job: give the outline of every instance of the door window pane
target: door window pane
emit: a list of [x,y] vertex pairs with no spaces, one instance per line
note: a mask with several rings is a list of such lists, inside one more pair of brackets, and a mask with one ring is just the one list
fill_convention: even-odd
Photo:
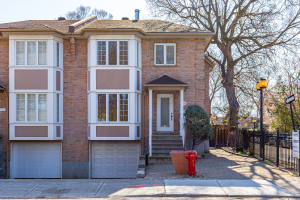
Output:
[[97,64],[100,65],[106,65],[106,41],[98,41],[97,50]]
[[174,46],[166,46],[167,56],[167,61],[166,59],[167,64],[174,64],[174,55],[175,57],[174,52]]
[[106,121],[106,94],[98,94],[98,121]]
[[19,65],[25,65],[25,41],[17,41],[16,44],[16,64]]
[[164,64],[164,45],[156,45],[156,64]]
[[169,98],[161,98],[161,127],[169,127]]
[[128,65],[128,41],[120,41],[120,47],[119,45],[120,51],[120,56],[119,54],[120,65]]
[[25,121],[25,94],[17,94],[17,107],[16,105],[17,115],[16,120],[19,121]]
[[120,94],[120,121],[128,121],[128,94]]
[[38,97],[38,121],[47,121],[47,95],[45,94],[39,94]]
[[109,121],[117,121],[117,94],[109,94]]
[[27,94],[27,121],[36,121],[36,95],[34,94]]
[[30,65],[35,65],[36,63],[36,42],[34,41],[27,41],[27,64]]
[[46,65],[46,60],[47,56],[46,58],[47,52],[46,41],[38,41],[38,65]]
[[109,65],[117,65],[117,42],[115,41],[109,41]]

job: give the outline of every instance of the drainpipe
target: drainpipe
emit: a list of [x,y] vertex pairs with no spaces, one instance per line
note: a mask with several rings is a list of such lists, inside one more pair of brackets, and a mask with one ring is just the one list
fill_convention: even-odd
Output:
[[7,127],[7,132],[6,147],[6,179],[8,179],[8,168],[9,154],[9,150],[8,152],[9,146],[9,110],[8,112],[9,104],[9,100],[8,96],[6,92],[6,90],[4,90],[4,93],[6,97],[7,101],[6,105],[7,119],[8,120]]

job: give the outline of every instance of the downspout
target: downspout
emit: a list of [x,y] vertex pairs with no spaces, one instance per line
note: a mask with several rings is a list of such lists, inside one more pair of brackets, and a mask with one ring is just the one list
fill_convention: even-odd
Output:
[[9,146],[9,114],[8,110],[9,106],[9,100],[8,96],[6,92],[6,90],[4,90],[4,93],[7,98],[6,97],[7,101],[6,108],[7,115],[7,119],[8,123],[7,124],[7,133],[6,148],[6,179],[8,179],[8,168],[9,154],[9,150],[8,152]]
[[142,153],[144,153],[145,145],[145,98],[147,91],[146,89],[145,92],[143,94],[143,118],[142,133],[143,133],[142,136],[142,148],[143,146],[142,150]]

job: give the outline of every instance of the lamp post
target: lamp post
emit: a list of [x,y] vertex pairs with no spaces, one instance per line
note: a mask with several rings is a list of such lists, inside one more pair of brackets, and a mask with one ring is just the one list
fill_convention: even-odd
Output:
[[260,155],[263,160],[264,160],[264,136],[263,119],[263,88],[266,88],[268,85],[268,83],[266,79],[261,78],[256,84],[255,86],[257,90],[260,90],[260,128],[261,136]]
[[252,120],[253,124],[253,131],[255,131],[255,126],[256,120]]

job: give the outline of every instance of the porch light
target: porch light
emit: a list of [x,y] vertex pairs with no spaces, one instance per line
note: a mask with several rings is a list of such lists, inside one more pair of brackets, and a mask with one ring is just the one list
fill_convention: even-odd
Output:
[[259,87],[262,88],[266,88],[268,85],[268,83],[266,79],[261,78],[259,82],[257,83],[259,83]]

